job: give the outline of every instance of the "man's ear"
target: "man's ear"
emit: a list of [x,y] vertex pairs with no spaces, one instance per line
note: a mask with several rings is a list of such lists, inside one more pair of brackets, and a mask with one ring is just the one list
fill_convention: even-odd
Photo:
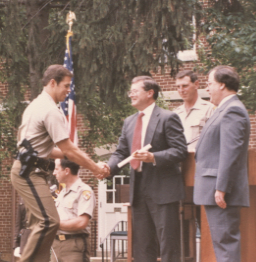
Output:
[[65,170],[65,174],[67,175],[71,173],[71,172],[70,168],[66,167]]
[[220,90],[224,90],[226,87],[224,83],[220,83]]
[[153,98],[154,94],[154,90],[152,89],[151,88],[148,92],[148,96]]
[[197,80],[194,82],[195,88],[196,89],[200,88],[199,87],[199,80]]
[[53,80],[52,78],[49,82],[50,86],[53,87],[58,84],[56,82],[54,79]]

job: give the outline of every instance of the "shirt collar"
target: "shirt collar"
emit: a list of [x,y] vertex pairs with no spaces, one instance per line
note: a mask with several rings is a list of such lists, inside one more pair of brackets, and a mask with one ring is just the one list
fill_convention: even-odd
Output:
[[146,108],[142,111],[139,112],[141,113],[142,112],[146,115],[151,115],[153,110],[155,106],[155,102],[153,103]]
[[227,101],[232,98],[232,97],[236,95],[237,94],[232,94],[230,95],[225,97],[220,103],[217,108],[220,108],[221,106],[222,105]]
[[190,109],[201,109],[201,105],[203,104],[207,104],[206,103],[203,99],[200,99],[202,98],[198,96],[198,98],[195,103],[193,107]]
[[67,188],[65,193],[69,192],[70,191],[72,191],[77,192],[78,190],[78,186],[79,188],[81,181],[82,183],[81,178],[79,178],[74,182],[76,183],[73,183],[71,187],[70,187],[68,191],[67,190]]
[[[201,98],[199,95],[198,98],[193,106],[190,110],[190,111],[194,109],[199,109],[199,110],[201,109],[200,105],[205,104],[206,104],[205,100],[201,99]],[[186,112],[185,105],[185,103],[183,103],[180,107],[180,109],[183,111],[181,112]]]
[[42,96],[48,99],[54,103],[56,105],[55,101],[53,99],[50,94],[48,94],[44,89],[41,93]]

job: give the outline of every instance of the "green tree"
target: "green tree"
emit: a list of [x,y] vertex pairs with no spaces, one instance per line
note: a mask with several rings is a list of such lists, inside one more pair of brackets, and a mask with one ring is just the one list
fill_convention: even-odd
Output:
[[0,128],[1,132],[0,137],[0,171],[2,170],[3,174],[0,173],[0,178],[2,174],[6,175],[6,171],[8,171],[9,165],[4,164],[2,169],[2,163],[4,159],[9,159],[15,154],[16,140],[16,132],[12,122],[14,122],[13,115],[11,111],[7,109],[5,109],[1,111],[0,116]]
[[206,50],[203,47],[200,54],[200,61],[205,63],[203,69],[206,71],[217,65],[223,64],[232,66],[236,68],[241,78],[241,92],[239,93],[247,108],[256,111],[256,75],[255,71],[256,59],[256,34],[255,30],[256,26],[256,0],[219,0],[221,1],[212,0],[210,6],[204,10],[204,14],[203,27],[206,38],[210,48]]
[[142,74],[150,74],[151,70],[156,71],[160,65],[163,70],[166,65],[171,67],[172,74],[179,69],[180,62],[177,58],[178,51],[186,49],[187,40],[191,34],[191,15],[197,15],[198,4],[196,0],[94,0],[82,1],[72,0],[68,1],[30,0],[10,0],[0,2],[0,53],[3,69],[0,73],[0,81],[8,83],[9,91],[6,100],[9,109],[14,112],[14,125],[18,126],[22,110],[25,91],[30,90],[30,100],[36,97],[42,88],[40,81],[43,71],[48,65],[56,63],[63,63],[65,44],[65,36],[68,29],[65,19],[68,10],[75,12],[77,20],[73,26],[74,35],[72,43],[75,78],[79,110],[83,115],[90,128],[86,141],[95,144],[117,141],[117,136],[121,131],[122,120],[131,112],[126,94],[130,81],[134,76]]

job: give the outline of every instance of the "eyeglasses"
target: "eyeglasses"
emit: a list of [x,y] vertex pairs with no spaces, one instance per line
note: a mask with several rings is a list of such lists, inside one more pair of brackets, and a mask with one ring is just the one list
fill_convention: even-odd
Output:
[[214,81],[212,82],[206,82],[207,87],[208,86],[212,86],[211,85],[218,82]]
[[148,90],[141,90],[133,89],[129,91],[128,90],[127,95],[130,96],[131,94],[135,94],[135,95],[140,92],[147,92],[151,90],[152,89]]
[[132,94],[136,94],[140,91],[136,89],[134,89],[129,91],[128,90],[127,95],[130,96]]

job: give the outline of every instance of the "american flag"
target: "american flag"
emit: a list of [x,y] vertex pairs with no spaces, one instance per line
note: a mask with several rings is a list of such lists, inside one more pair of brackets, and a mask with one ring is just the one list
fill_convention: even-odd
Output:
[[[77,116],[75,98],[75,88],[74,79],[73,77],[71,83],[70,87],[71,91],[67,97],[66,98],[64,102],[60,103],[65,116],[66,116],[68,122],[70,139],[76,145],[78,145],[77,126]],[[64,62],[64,67],[66,67],[72,74],[73,72],[72,49],[71,48],[72,33],[68,31],[67,40],[65,53]]]

